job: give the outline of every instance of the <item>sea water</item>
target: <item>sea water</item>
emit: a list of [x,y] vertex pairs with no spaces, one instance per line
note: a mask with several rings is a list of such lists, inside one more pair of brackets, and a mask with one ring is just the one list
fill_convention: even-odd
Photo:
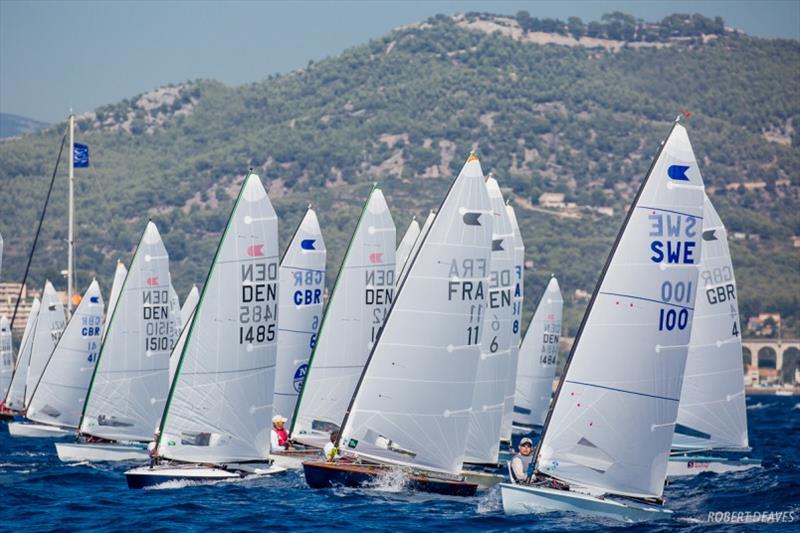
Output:
[[722,475],[706,474],[673,482],[665,490],[666,505],[676,513],[669,522],[633,526],[607,520],[589,520],[559,513],[508,517],[503,514],[498,487],[472,498],[452,498],[407,492],[401,481],[364,489],[309,490],[300,471],[276,477],[210,484],[170,482],[149,490],[128,490],[123,472],[134,464],[62,464],[57,458],[52,439],[10,438],[4,423],[0,429],[0,531],[68,531],[96,529],[123,531],[204,531],[227,530],[360,531],[449,530],[544,531],[605,531],[624,528],[639,531],[743,531],[742,522],[750,523],[743,530],[762,530],[767,525],[762,520],[784,520],[768,527],[767,531],[800,531],[800,461],[797,448],[800,441],[800,397],[748,396],[748,418],[753,456],[764,458],[764,468]]

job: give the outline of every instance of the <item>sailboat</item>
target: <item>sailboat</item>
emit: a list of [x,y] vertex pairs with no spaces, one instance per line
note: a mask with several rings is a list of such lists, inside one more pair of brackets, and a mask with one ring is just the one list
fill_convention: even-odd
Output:
[[105,326],[103,329],[101,336],[101,342],[104,340],[108,331],[108,325],[116,307],[127,275],[127,269],[122,262],[118,260],[115,270],[108,302],[108,306],[104,321]]
[[291,421],[290,432],[292,441],[321,449],[329,442],[331,433],[338,430],[369,353],[382,327],[395,293],[395,261],[396,229],[382,191],[374,185],[366,202],[346,252],[330,297],[309,362],[306,377]]
[[83,407],[77,443],[56,443],[57,454],[62,461],[121,461],[147,458],[146,448],[160,419],[167,396],[170,346],[172,346],[169,296],[170,276],[168,255],[155,223],[148,222],[133,257],[115,307],[107,325],[108,330],[101,347]]
[[514,207],[506,203],[506,210],[512,227],[514,238],[514,290],[512,294],[512,338],[511,342],[509,372],[506,384],[503,417],[501,425],[501,443],[511,444],[513,419],[513,411],[517,377],[520,346],[522,314],[524,299],[524,272],[525,248]]
[[396,250],[396,272],[395,279],[398,280],[401,272],[411,254],[412,249],[420,234],[420,226],[415,217],[413,217]]
[[676,120],[640,187],[604,267],[577,334],[534,454],[535,470],[531,483],[500,484],[504,511],[509,514],[561,511],[628,521],[639,521],[671,518],[672,512],[664,508],[662,495],[691,331],[695,293],[702,247],[703,183],[685,128]]
[[161,421],[156,443],[157,457],[156,463],[126,471],[129,488],[141,488],[172,480],[213,481],[239,478],[252,474],[264,475],[286,471],[269,463],[269,451],[278,331],[278,292],[279,278],[277,216],[258,175],[250,173],[245,179],[222,236],[192,319]]
[[[52,284],[47,280],[42,295],[42,299],[35,326],[32,330],[30,340],[31,345],[24,390],[21,414],[25,415],[30,404],[33,393],[38,384],[48,360],[62,333],[65,325],[65,314],[64,309]],[[8,427],[11,436],[18,437],[40,436],[36,428],[31,426],[28,419],[9,422]]]
[[355,462],[305,462],[304,469],[307,484],[314,489],[336,485],[357,486],[379,482],[399,470],[404,484],[414,490],[465,496],[475,495],[477,484],[464,481],[461,475],[472,403],[472,391],[481,351],[481,339],[488,287],[492,232],[492,211],[478,158],[472,154],[454,181],[417,253],[412,257],[407,276],[403,280],[383,329],[372,349],[343,420],[341,434],[336,444],[340,452]]
[[182,329],[187,326],[199,300],[199,291],[196,285],[193,285],[186,297],[183,304],[180,309],[180,313]]
[[173,346],[170,356],[169,365],[169,384],[172,384],[179,360],[180,360],[180,355],[183,351],[183,347],[188,337],[190,323],[194,316],[195,309],[199,299],[199,292],[196,286],[193,286],[186,298],[183,305],[180,309],[180,313],[181,317],[180,322],[182,326],[177,340]]
[[396,282],[396,286],[399,287],[407,274],[411,263],[411,259],[416,256],[419,249],[426,237],[435,217],[435,213],[432,209],[427,216],[420,231],[411,248],[408,255],[397,274]]
[[514,433],[529,434],[543,426],[552,396],[554,378],[558,360],[563,308],[563,300],[556,277],[551,277],[532,318],[519,351],[513,424]]
[[[469,466],[469,471],[477,468],[498,467],[502,420],[505,407],[506,388],[511,357],[513,309],[512,298],[516,283],[514,276],[515,256],[513,228],[497,181],[491,176],[485,181],[492,212],[492,235],[490,269],[486,308],[483,319],[480,356],[476,372],[464,460]],[[492,485],[502,480],[502,476],[491,476],[485,483]]]
[[[308,361],[317,340],[323,308],[327,252],[315,211],[309,206],[283,255],[280,268],[279,340],[277,354],[273,415],[290,416],[294,413],[298,397],[302,391],[308,369]],[[277,465],[300,470],[302,461],[320,453],[318,448],[305,449],[299,447],[289,450],[271,450],[272,459]]]
[[12,337],[10,322],[5,315],[0,318],[0,397],[5,398],[11,383],[12,376],[14,371],[14,361]]
[[57,437],[75,434],[77,430],[87,389],[99,350],[103,319],[104,306],[97,281],[93,281],[69,321],[57,344],[49,357],[40,379],[32,395],[25,416],[32,422],[23,424],[16,428],[18,433],[30,437]]
[[23,420],[25,386],[32,349],[33,332],[36,326],[41,303],[38,298],[34,298],[22,337],[14,370],[9,387],[4,399],[0,413],[4,420]]
[[741,341],[736,283],[724,225],[707,195],[704,200],[703,241],[699,280],[696,290],[693,324],[675,432],[667,470],[668,478],[696,475],[701,472],[723,473],[761,467],[761,460],[744,456],[749,452]]

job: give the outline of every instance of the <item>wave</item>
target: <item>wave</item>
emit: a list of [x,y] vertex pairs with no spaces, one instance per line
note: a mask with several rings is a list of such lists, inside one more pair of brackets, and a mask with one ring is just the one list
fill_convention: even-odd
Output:
[[770,405],[759,402],[758,403],[751,405],[746,406],[747,410],[757,410],[764,409],[770,407]]

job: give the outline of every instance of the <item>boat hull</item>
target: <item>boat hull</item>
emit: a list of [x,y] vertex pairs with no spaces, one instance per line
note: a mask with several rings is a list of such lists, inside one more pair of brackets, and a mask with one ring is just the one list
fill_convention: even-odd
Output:
[[750,469],[763,467],[759,459],[745,458],[729,458],[718,456],[674,456],[669,458],[667,469],[667,479],[673,479],[694,476],[704,472],[710,472],[719,474],[731,472],[745,471]]
[[[304,462],[303,466],[307,484],[312,488],[328,488],[336,486],[359,487],[366,487],[378,485],[383,477],[396,471],[390,468],[369,465],[315,462]],[[411,490],[445,495],[470,497],[475,495],[478,485],[473,482],[435,478],[419,473],[409,473],[405,479],[405,487]]]
[[140,461],[144,461],[148,459],[148,455],[146,445],[142,444],[100,443],[56,443],[56,448],[59,459],[63,462],[95,462]]
[[8,423],[9,434],[13,437],[54,438],[59,438],[72,435],[75,436],[75,430],[71,430],[58,427],[27,422],[14,421]]
[[635,522],[671,519],[673,512],[656,505],[649,505],[644,503],[597,498],[597,497],[564,490],[513,484],[500,483],[503,508],[506,514],[527,514],[553,512],[570,512],[585,516],[604,517],[629,522]]
[[225,467],[209,465],[188,464],[180,465],[165,465],[145,466],[132,469],[125,473],[126,480],[129,488],[136,489],[151,487],[173,481],[183,481],[199,483],[207,483],[211,482],[237,480],[249,475],[272,475],[285,473],[286,469],[274,465],[264,464],[257,467],[249,466],[245,469],[239,469],[237,465],[226,465]]
[[494,473],[482,471],[464,470],[461,473],[465,480],[471,483],[474,483],[478,485],[478,490],[486,490],[490,489],[499,483],[503,482],[506,478],[502,475]]
[[288,451],[270,452],[270,458],[274,464],[283,468],[293,470],[303,470],[303,462],[319,460],[323,459],[322,451],[318,449],[308,449],[306,450]]

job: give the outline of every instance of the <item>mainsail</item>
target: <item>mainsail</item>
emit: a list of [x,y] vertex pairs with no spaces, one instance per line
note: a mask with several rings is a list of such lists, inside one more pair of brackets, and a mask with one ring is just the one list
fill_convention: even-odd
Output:
[[193,286],[186,298],[183,305],[180,310],[182,329],[171,351],[169,365],[169,382],[171,386],[183,348],[188,337],[190,323],[194,316],[195,309],[199,299],[199,292],[196,286]]
[[29,406],[34,390],[38,384],[45,366],[63,331],[65,324],[65,314],[63,306],[52,284],[47,280],[43,293],[41,305],[34,330],[32,334],[32,343],[31,352],[25,387],[25,408]]
[[316,342],[323,309],[323,295],[325,287],[326,249],[315,211],[309,207],[284,254],[280,267],[280,274],[279,339],[275,373],[274,414],[285,416],[293,415],[298,397],[303,387],[308,368],[308,360]]
[[268,196],[258,176],[251,173],[246,177],[223,234],[192,319],[161,423],[158,451],[162,457],[189,462],[223,463],[263,459],[268,456],[278,330],[278,219]]
[[704,201],[703,222],[703,242],[695,301],[696,305],[675,433],[673,437],[673,449],[748,448],[748,438],[742,358],[742,347],[736,285],[727,239],[727,233],[722,221],[707,196]]
[[396,280],[399,280],[399,276],[406,263],[410,256],[413,247],[420,233],[420,227],[418,222],[413,218],[396,250]]
[[180,310],[181,324],[181,329],[185,329],[188,324],[191,317],[199,300],[199,291],[196,285],[193,285],[189,293],[188,293]]
[[99,351],[103,319],[104,306],[98,282],[93,281],[70,319],[43,372],[27,410],[26,417],[36,422],[77,429],[79,423],[88,386]]
[[171,329],[170,332],[171,348],[174,348],[175,343],[183,327],[180,300],[178,295],[172,284],[169,285],[169,309]]
[[411,264],[418,251],[425,239],[435,218],[435,213],[432,209],[428,215],[408,255],[408,258],[404,262],[395,281],[396,286],[399,287],[407,274]]
[[292,423],[292,438],[301,442],[321,446],[328,441],[330,432],[339,427],[370,351],[382,327],[395,293],[395,260],[396,230],[383,194],[379,188],[374,187],[365,205],[346,253],[330,298],[309,363],[308,372]]
[[511,442],[512,433],[513,411],[516,387],[521,331],[522,314],[524,302],[524,274],[525,248],[520,229],[514,208],[507,204],[506,210],[510,220],[514,235],[514,290],[512,296],[512,334],[509,370],[505,391],[503,418],[501,426],[501,441]]
[[169,289],[170,283],[169,258],[156,225],[149,221],[134,255],[113,314],[110,318],[87,395],[80,427],[82,433],[112,440],[149,441],[163,411],[168,389],[169,356],[171,347]]
[[116,267],[109,297],[108,305],[104,322],[104,328],[102,334],[101,343],[104,339],[108,330],[108,326],[117,304],[127,273],[127,269],[121,261],[118,261]]
[[21,341],[18,354],[15,368],[8,391],[5,397],[4,406],[15,411],[21,411],[24,409],[25,387],[32,350],[33,332],[36,325],[41,304],[39,298],[34,298]]
[[701,248],[703,198],[703,183],[685,128],[676,122],[654,161],[634,201],[599,280],[582,323],[545,424],[537,453],[537,471],[567,482],[586,485],[615,494],[637,497],[660,497],[663,490],[667,463],[677,412],[690,335]]
[[519,427],[528,428],[542,426],[550,404],[553,390],[553,382],[558,360],[563,308],[563,300],[557,279],[553,276],[549,281],[527,330],[525,337],[519,350],[513,420]]
[[371,353],[343,424],[339,448],[378,461],[455,474],[461,472],[468,429],[474,381],[481,350],[481,339],[488,287],[492,232],[492,211],[478,158],[472,155],[453,184],[411,264],[379,339]]
[[494,464],[498,462],[502,418],[504,413],[506,390],[511,356],[512,330],[512,297],[516,283],[514,276],[515,254],[513,228],[497,181],[490,177],[486,182],[492,213],[492,235],[488,290],[481,337],[481,353],[477,367],[465,456],[465,461],[473,463]]
[[5,398],[11,383],[14,370],[14,363],[12,339],[12,335],[10,327],[10,322],[4,315],[0,319],[0,398]]

